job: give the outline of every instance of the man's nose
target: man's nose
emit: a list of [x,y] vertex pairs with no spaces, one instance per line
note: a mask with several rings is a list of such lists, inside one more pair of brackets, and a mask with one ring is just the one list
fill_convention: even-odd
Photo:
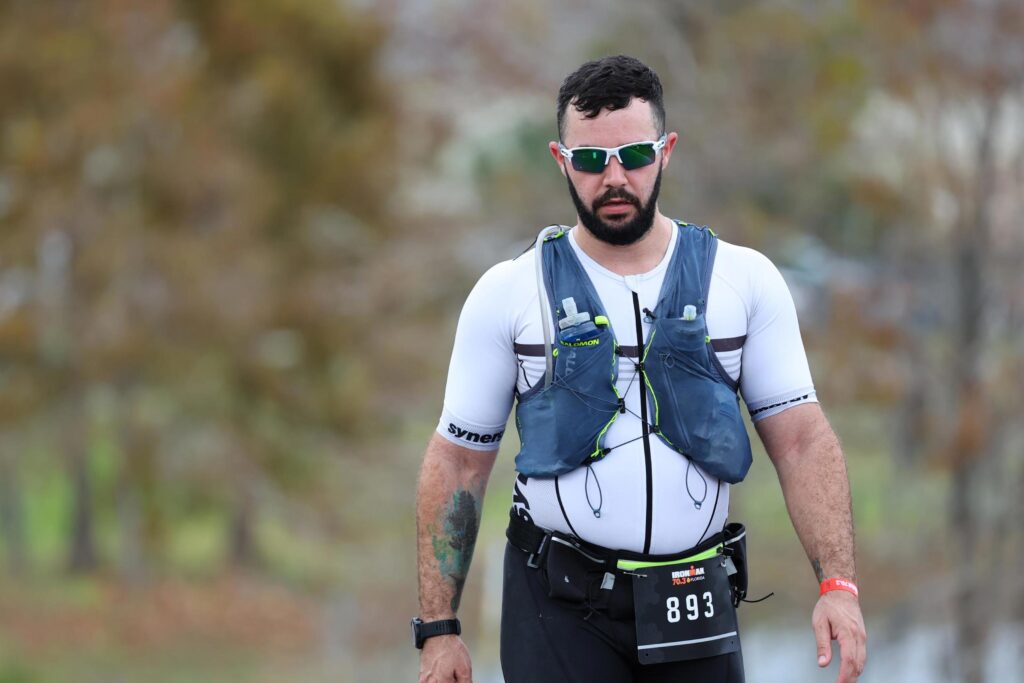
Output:
[[605,185],[613,187],[621,187],[627,185],[626,171],[616,157],[612,156],[605,167],[603,175],[603,181]]

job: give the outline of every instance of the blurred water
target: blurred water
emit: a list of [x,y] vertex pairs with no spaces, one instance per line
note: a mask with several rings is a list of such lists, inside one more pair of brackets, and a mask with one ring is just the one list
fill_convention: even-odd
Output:
[[[904,637],[886,642],[875,639],[869,642],[869,660],[860,683],[953,683],[958,679],[949,671],[953,665],[951,648],[952,636],[950,628],[917,626],[911,629]],[[838,649],[834,646],[832,663],[826,672],[817,667],[812,633],[809,627],[805,630],[790,628],[780,630],[765,628],[750,631],[743,639],[748,683],[805,682],[834,681],[838,671]],[[1004,683],[1024,683],[1021,665],[1021,639],[1024,632],[1021,627],[999,627],[990,644],[986,680]]]

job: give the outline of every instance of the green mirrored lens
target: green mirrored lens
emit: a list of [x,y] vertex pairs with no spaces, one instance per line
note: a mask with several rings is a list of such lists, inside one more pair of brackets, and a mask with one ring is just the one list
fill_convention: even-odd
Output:
[[641,143],[625,147],[620,150],[620,155],[623,167],[628,170],[639,168],[654,163],[656,156],[656,151],[653,144],[649,143]]
[[573,150],[571,162],[574,168],[578,171],[597,173],[602,171],[606,164],[606,160],[607,156],[605,151],[598,149],[577,149]]

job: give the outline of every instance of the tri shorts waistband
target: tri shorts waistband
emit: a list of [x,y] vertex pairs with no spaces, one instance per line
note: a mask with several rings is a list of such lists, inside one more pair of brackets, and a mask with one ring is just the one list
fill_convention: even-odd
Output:
[[534,560],[544,554],[548,543],[555,542],[571,545],[583,555],[595,563],[611,568],[627,571],[654,564],[664,564],[687,560],[703,559],[700,557],[718,552],[718,548],[727,542],[725,531],[717,533],[694,547],[669,554],[648,554],[618,549],[611,549],[582,540],[575,536],[545,529],[520,516],[513,508],[510,512],[510,521],[506,534],[510,544],[531,556],[530,563],[535,564]]

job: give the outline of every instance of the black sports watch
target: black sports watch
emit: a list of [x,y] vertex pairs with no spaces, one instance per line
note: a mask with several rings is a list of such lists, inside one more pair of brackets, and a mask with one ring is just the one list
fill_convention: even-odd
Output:
[[436,636],[453,634],[457,635],[461,635],[461,623],[457,618],[425,622],[421,619],[417,617],[411,620],[411,624],[414,644],[417,649],[422,649],[426,639]]

